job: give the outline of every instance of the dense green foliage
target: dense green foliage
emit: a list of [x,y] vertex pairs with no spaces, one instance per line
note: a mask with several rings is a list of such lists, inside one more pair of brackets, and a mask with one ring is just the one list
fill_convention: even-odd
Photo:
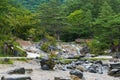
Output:
[[[73,41],[77,38],[91,39],[95,39],[89,44],[90,46],[92,54],[102,50],[109,49],[112,43],[115,45],[120,45],[120,0],[0,0],[0,42],[1,46],[4,42],[11,42],[15,41],[15,38],[21,38],[25,40],[32,38],[32,40],[37,41],[43,38],[44,38],[46,33],[54,37],[59,40],[60,39],[64,41]],[[46,45],[49,45],[49,43],[45,43],[45,44],[42,49],[46,49]]]

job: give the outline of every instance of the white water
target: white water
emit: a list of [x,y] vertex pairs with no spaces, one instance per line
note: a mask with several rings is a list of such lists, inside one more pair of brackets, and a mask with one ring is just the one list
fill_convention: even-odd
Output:
[[27,57],[29,58],[33,58],[40,57],[40,54],[35,53],[27,52]]
[[103,58],[108,59],[112,59],[112,56],[98,56],[93,58]]

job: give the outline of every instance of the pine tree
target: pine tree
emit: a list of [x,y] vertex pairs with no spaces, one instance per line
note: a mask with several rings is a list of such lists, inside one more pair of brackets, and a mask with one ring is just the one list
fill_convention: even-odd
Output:
[[51,0],[47,3],[45,3],[40,6],[40,14],[41,12],[40,16],[41,22],[41,26],[45,28],[47,32],[48,33],[49,33],[54,36],[58,35],[57,36],[59,39],[59,35],[62,30],[62,29],[64,25],[64,21],[63,23],[64,19],[64,16],[63,18],[64,14],[61,12],[62,10],[60,6],[61,6],[61,0]]
[[114,13],[114,12],[110,5],[105,1],[104,2],[102,6],[101,4],[101,9],[99,14],[99,18],[105,18],[113,15]]

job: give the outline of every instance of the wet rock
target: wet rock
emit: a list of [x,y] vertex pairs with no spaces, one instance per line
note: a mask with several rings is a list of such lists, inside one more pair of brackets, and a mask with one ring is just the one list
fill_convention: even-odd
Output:
[[103,72],[102,65],[100,64],[92,64],[88,69],[88,71],[92,73],[96,73],[103,74]]
[[85,69],[88,70],[92,64],[93,63],[85,63],[81,65],[84,66]]
[[92,67],[91,67],[87,70],[92,73],[97,73],[97,71]]
[[23,68],[18,68],[13,70],[12,70],[7,73],[9,74],[25,74],[25,69]]
[[120,77],[120,69],[113,69],[107,73],[109,74],[108,75],[116,77]]
[[83,73],[81,71],[77,70],[72,70],[71,72],[70,70],[70,75],[74,75],[80,78],[81,80],[83,77]]
[[3,76],[2,75],[1,80],[32,80],[31,77],[23,75],[5,75],[7,76]]
[[76,66],[72,64],[70,64],[66,66],[68,70],[69,69],[75,69]]
[[79,65],[83,64],[83,61],[79,61],[75,62],[75,65]]
[[109,69],[109,67],[107,66],[103,66],[103,74],[106,73],[104,74],[108,73]]
[[102,61],[96,61],[93,63],[97,64],[101,64],[102,65],[103,64]]

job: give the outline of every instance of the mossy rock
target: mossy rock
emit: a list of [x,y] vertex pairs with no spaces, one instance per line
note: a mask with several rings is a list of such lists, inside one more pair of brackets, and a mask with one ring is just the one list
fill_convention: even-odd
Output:
[[[51,69],[52,71],[55,65],[56,64],[54,60],[50,58],[48,59],[43,59],[45,58],[41,59],[40,64],[41,64],[41,68],[43,68],[45,64],[46,66],[49,67],[50,70]],[[48,71],[48,68],[47,68],[47,69]]]

